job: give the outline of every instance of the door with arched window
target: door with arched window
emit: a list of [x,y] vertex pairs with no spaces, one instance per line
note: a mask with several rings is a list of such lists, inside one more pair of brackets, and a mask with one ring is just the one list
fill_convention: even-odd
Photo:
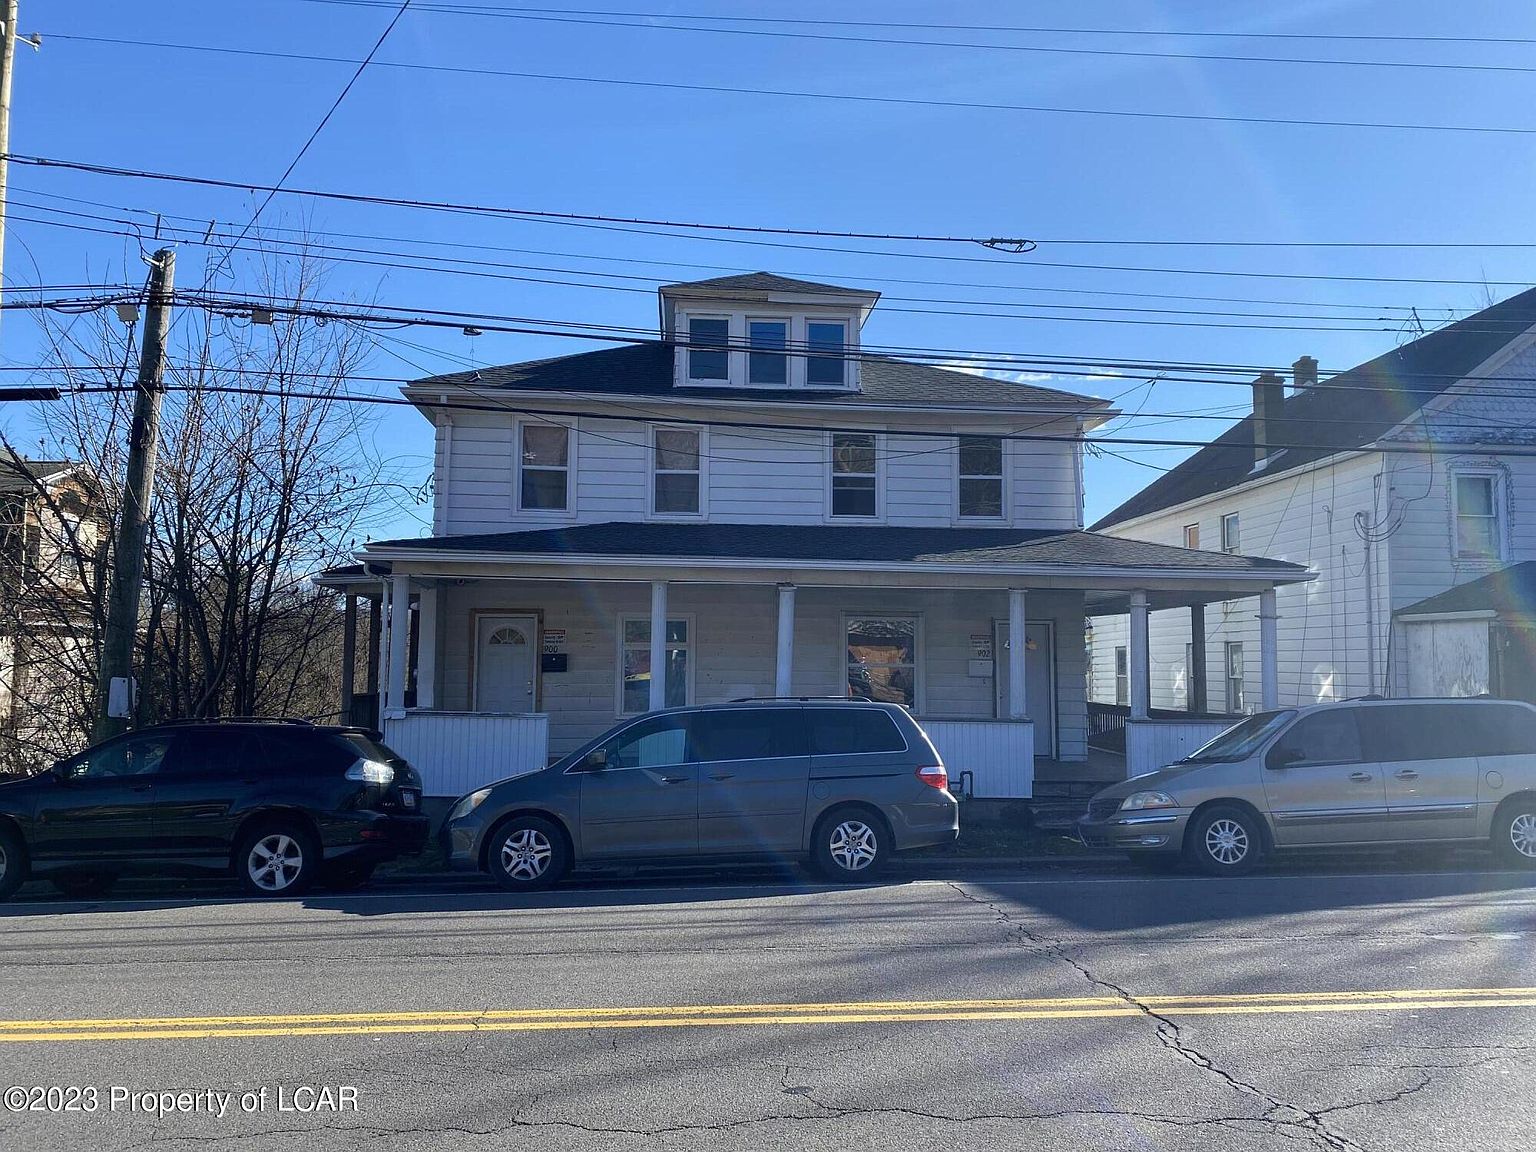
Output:
[[474,711],[493,713],[529,713],[537,710],[537,674],[539,643],[537,618],[530,615],[481,615],[477,620]]

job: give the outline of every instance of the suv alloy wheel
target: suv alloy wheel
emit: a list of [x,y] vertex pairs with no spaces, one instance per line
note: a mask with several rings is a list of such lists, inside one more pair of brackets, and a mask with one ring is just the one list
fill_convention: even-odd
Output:
[[291,820],[261,824],[240,838],[234,854],[234,862],[238,878],[248,894],[264,897],[296,896],[307,890],[313,882],[321,864],[319,848],[310,832]]
[[888,854],[888,835],[881,821],[864,809],[853,806],[843,806],[830,811],[818,824],[813,849],[814,858],[819,871],[827,878],[836,881],[862,881],[874,878],[884,865]]

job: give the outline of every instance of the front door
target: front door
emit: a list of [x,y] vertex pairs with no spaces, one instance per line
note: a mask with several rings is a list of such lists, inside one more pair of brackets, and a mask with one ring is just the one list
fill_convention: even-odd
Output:
[[[1051,623],[1026,623],[1026,711],[1034,726],[1035,755],[1053,759],[1056,755],[1053,629]],[[1002,620],[995,623],[993,655],[996,717],[1008,717],[1009,653],[1009,622]]]
[[686,717],[670,714],[646,718],[618,733],[573,770],[581,773],[580,830],[583,857],[669,857],[695,855],[698,850],[698,770],[688,759]]
[[1359,708],[1362,739],[1382,768],[1392,838],[1405,841],[1471,838],[1477,831],[1480,727],[1493,722],[1489,710],[1464,705],[1407,701],[1366,705]]
[[770,854],[800,849],[803,837],[809,768],[803,712],[799,707],[769,708],[755,707],[696,713],[690,720],[690,757],[699,771],[699,847],[702,854]]
[[474,710],[487,713],[524,714],[537,711],[537,676],[539,641],[537,618],[531,615],[482,615],[477,618],[477,637]]
[[1332,710],[1307,714],[1295,722],[1268,751],[1261,777],[1277,843],[1284,847],[1382,842],[1390,837],[1382,764],[1374,763],[1363,749],[1356,708],[1338,705]]
[[131,734],[104,744],[69,760],[38,794],[31,850],[38,860],[87,859],[122,860],[155,854],[153,818],[154,783],[174,737],[161,733],[143,735]]

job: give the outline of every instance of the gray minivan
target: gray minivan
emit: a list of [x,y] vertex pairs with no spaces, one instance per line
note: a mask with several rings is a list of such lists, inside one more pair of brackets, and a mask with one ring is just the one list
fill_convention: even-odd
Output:
[[1251,715],[1177,763],[1117,784],[1096,794],[1076,827],[1086,845],[1119,848],[1148,863],[1167,863],[1184,856],[1209,874],[1242,874],[1275,850],[1466,843],[1491,846],[1503,863],[1536,869],[1536,706],[1481,697],[1457,699],[1361,699]]
[[737,858],[810,858],[829,879],[854,880],[872,877],[892,852],[956,840],[959,806],[948,791],[946,770],[925,733],[906,711],[897,705],[851,700],[796,699],[746,701],[656,711],[622,723],[547,768],[486,786],[457,800],[440,834],[451,868],[486,871],[508,890],[529,890],[554,884],[574,866],[591,862],[669,863]]

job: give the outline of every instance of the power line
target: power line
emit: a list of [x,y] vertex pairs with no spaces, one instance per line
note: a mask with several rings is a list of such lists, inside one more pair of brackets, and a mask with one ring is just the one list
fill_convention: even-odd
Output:
[[[1526,136],[1536,134],[1536,128],[1528,127],[1267,117],[1053,106],[889,96],[660,81],[390,61],[379,61],[374,66],[410,71],[647,89],[900,106],[1086,117],[1282,126]],[[50,32],[49,37],[61,40],[90,40],[113,45],[334,64],[362,64],[354,58],[206,45],[110,38],[90,38]]]

